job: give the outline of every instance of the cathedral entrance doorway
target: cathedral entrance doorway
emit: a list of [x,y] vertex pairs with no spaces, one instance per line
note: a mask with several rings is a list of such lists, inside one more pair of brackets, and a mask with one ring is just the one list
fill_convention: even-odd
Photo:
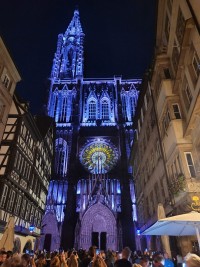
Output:
[[88,209],[84,214],[81,220],[80,229],[79,248],[88,249],[93,245],[102,250],[110,249],[113,250],[117,250],[118,243],[117,234],[117,225],[115,216],[113,212],[106,206],[99,202],[88,208]]
[[105,232],[92,232],[92,244],[98,248],[98,249],[102,250],[106,250],[106,245],[107,233]]

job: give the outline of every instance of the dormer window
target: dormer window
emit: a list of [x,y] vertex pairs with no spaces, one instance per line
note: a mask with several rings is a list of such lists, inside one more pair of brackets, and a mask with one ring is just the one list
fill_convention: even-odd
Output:
[[3,81],[2,81],[5,87],[8,88],[10,83],[10,79],[8,75],[6,74],[3,79]]

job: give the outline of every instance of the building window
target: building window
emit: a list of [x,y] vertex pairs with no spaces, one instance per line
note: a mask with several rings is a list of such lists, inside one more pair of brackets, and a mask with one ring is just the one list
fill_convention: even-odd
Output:
[[178,104],[174,104],[172,105],[173,109],[174,115],[176,119],[181,119],[181,115],[180,111],[179,106]]
[[1,123],[4,115],[4,114],[6,106],[5,106],[1,100],[0,101],[0,121]]
[[169,38],[170,28],[170,24],[168,15],[166,13],[165,24],[165,32],[166,40],[168,43]]
[[88,118],[92,120],[95,120],[96,118],[96,104],[95,100],[90,100],[88,106]]
[[14,204],[15,198],[16,193],[14,192],[16,191],[12,190],[10,192],[9,200],[10,198],[9,202],[7,210],[8,208],[8,211],[12,212]]
[[20,212],[20,215],[23,219],[24,217],[25,210],[26,204],[26,199],[23,199]]
[[187,83],[183,91],[183,97],[186,108],[187,109],[189,109],[190,105],[192,101],[193,95],[192,97],[192,93]]
[[185,152],[185,155],[188,167],[191,177],[196,177],[196,173],[194,165],[192,156],[191,152]]
[[163,70],[165,79],[171,79],[171,75],[170,70],[169,68],[164,68]]
[[178,44],[175,42],[174,41],[174,45],[172,53],[172,62],[175,73],[176,72],[178,67],[179,59],[179,53],[180,55],[179,49],[180,49]]
[[131,116],[134,117],[135,113],[135,107],[136,103],[135,105],[136,100],[135,96],[131,96],[130,99],[130,108]]
[[4,76],[4,77],[2,82],[6,88],[8,88],[10,83],[10,79],[7,74]]
[[22,196],[21,198],[20,194],[17,199],[14,211],[15,214],[18,215],[21,205]]
[[196,52],[195,51],[192,61],[192,66],[194,70],[194,72],[197,78],[198,78],[198,77],[200,73],[200,61],[199,57],[198,57]]
[[65,176],[67,172],[68,154],[68,146],[66,141],[62,138],[58,138],[57,140],[56,138],[56,148],[55,159],[55,163],[56,173]]
[[8,187],[9,186],[5,185],[4,186],[1,198],[1,206],[3,209],[5,205],[8,192]]
[[156,145],[156,156],[157,160],[161,157],[161,153],[159,140],[157,140]]
[[162,122],[163,126],[164,133],[165,132],[166,132],[168,128],[170,121],[171,120],[169,111],[167,109],[167,111],[164,117]]
[[25,215],[25,220],[29,221],[30,212],[31,206],[28,202]]
[[30,216],[30,222],[33,223],[34,221],[34,216],[35,210],[34,206],[32,206]]
[[183,36],[184,36],[185,26],[185,20],[182,13],[181,9],[179,8],[177,20],[176,33],[176,34],[179,44],[182,44]]
[[[108,100],[104,100],[106,99],[102,100],[101,106],[102,110],[102,119],[105,120],[109,120],[109,105]],[[96,106],[95,104],[95,108],[96,110]]]

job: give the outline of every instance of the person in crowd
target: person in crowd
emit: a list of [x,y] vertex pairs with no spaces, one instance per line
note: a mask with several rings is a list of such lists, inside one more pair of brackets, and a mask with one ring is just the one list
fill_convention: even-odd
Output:
[[167,267],[174,267],[174,265],[173,261],[169,258],[169,256],[167,252],[165,252],[164,255],[164,266]]
[[185,258],[186,266],[189,267],[199,267],[200,265],[200,257],[195,254],[191,253],[187,254]]
[[13,252],[11,251],[7,251],[7,259],[9,259],[13,256]]
[[80,267],[88,267],[88,265],[92,265],[89,263],[92,263],[94,258],[95,258],[96,254],[96,248],[95,246],[91,246],[88,251],[87,256],[84,258],[83,259],[81,263],[80,262]]
[[46,259],[44,254],[39,254],[41,255],[38,255],[37,261],[34,263],[36,263],[36,267],[46,267],[47,264]]
[[50,267],[61,267],[61,263],[57,253],[53,253],[51,258]]
[[92,267],[107,267],[107,266],[104,260],[101,256],[101,253],[100,255],[96,255],[96,256],[93,260]]
[[0,252],[0,265],[1,265],[5,262],[7,258],[7,254],[6,251],[2,250]]
[[164,258],[160,253],[156,255],[153,260],[153,267],[164,267]]
[[114,267],[132,267],[132,265],[130,261],[129,260],[131,255],[131,251],[129,247],[125,247],[122,251],[122,259],[117,260],[116,262],[115,260]]
[[147,257],[142,257],[140,261],[140,265],[143,267],[149,267],[150,265],[149,258]]
[[135,257],[136,257],[134,262],[139,264],[141,259],[142,259],[142,253],[139,249],[136,253]]
[[23,267],[21,260],[21,257],[17,255],[13,255],[15,256],[8,258],[10,259],[6,259],[6,261],[0,266],[3,267]]
[[51,256],[50,252],[47,252],[46,255],[46,267],[50,267],[51,257]]
[[78,267],[79,263],[78,262],[78,255],[76,251],[73,252],[73,254],[72,252],[68,261],[68,267]]
[[182,267],[183,261],[183,257],[179,254],[176,255],[177,267]]
[[104,255],[106,255],[105,258],[105,262],[107,266],[108,267],[113,267],[114,265],[115,260],[115,256],[113,252],[110,250],[108,250],[106,254]]
[[34,257],[32,257],[28,254],[23,254],[21,257],[21,262],[23,266],[24,267],[36,267],[34,259]]
[[66,267],[69,265],[67,264],[68,258],[68,253],[67,253],[63,251],[60,255],[60,257],[61,267]]
[[136,263],[134,263],[132,267],[142,267],[140,264]]

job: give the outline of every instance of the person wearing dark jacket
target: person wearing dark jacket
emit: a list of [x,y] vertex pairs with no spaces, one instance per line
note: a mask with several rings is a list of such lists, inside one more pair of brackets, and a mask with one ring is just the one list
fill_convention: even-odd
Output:
[[122,259],[118,259],[116,262],[115,260],[114,267],[132,267],[132,265],[130,261],[129,260],[131,255],[131,251],[129,247],[125,247],[122,251]]

